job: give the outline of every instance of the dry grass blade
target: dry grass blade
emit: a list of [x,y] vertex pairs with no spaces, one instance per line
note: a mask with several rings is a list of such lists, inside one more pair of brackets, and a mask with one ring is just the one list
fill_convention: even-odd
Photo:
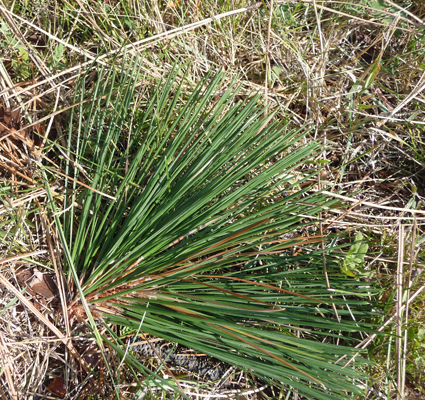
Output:
[[[395,17],[399,16],[401,19],[407,23],[414,24],[414,23],[407,18],[403,17],[398,14],[395,14],[389,11],[384,10],[380,10],[381,13],[385,15]],[[376,11],[376,9],[372,6],[361,4],[357,3],[359,4],[355,4],[355,6],[361,9],[362,9],[370,11]],[[411,17],[420,21],[418,17],[411,13],[410,14],[408,10],[402,8],[402,7],[394,5],[394,7],[398,8],[404,12],[405,12],[411,16]],[[329,0],[331,1],[326,1],[327,4],[336,4],[347,5],[348,3],[343,1],[339,1]],[[315,0],[317,3],[317,1],[321,3],[324,2],[319,0]],[[309,3],[314,0],[311,0],[305,1]]]
[[[8,10],[4,6],[0,6],[1,11],[10,15],[34,29],[61,44],[79,54],[86,57],[91,60],[96,60],[97,58],[96,56],[86,51],[84,51],[68,43],[51,34],[45,30],[37,26],[31,22],[23,18]],[[97,62],[105,66],[108,64],[98,59]]]
[[417,16],[413,13],[412,13],[407,9],[400,6],[400,5],[393,2],[389,0],[384,0],[384,2],[388,4],[393,7],[394,7],[407,14],[414,19],[421,25],[425,22],[422,20]]
[[23,254],[18,255],[9,257],[8,258],[0,259],[0,264],[4,264],[5,263],[14,261],[19,260],[26,257],[32,257],[38,255],[43,254],[47,252],[46,250],[40,250],[34,252]]
[[[404,306],[405,310],[404,311],[405,315],[404,322],[404,329],[405,327],[404,336],[403,348],[402,369],[405,378],[406,372],[406,367],[408,347],[408,340],[409,306],[410,293],[412,282],[412,274],[413,264],[415,260],[415,248],[416,240],[417,222],[415,217],[412,231],[411,240],[411,244],[409,262],[409,270],[407,280],[406,298]],[[405,392],[406,381],[407,380],[403,379],[401,388],[400,393],[404,394]]]
[[69,350],[71,355],[78,361],[86,373],[90,373],[90,367],[84,359],[80,356],[78,352],[72,344],[69,338],[62,334],[62,332],[54,325],[30,302],[0,273],[0,283],[15,295],[27,308],[61,340]]
[[269,6],[269,16],[267,29],[266,50],[266,69],[264,89],[264,96],[265,108],[264,115],[266,116],[267,115],[268,107],[268,82],[270,78],[271,69],[270,50],[270,37],[272,20],[274,9],[274,0],[271,0]]
[[[378,26],[387,27],[388,25],[373,21],[358,17],[354,15],[339,11],[316,3],[318,8],[337,14],[347,17],[351,19],[361,21],[365,23]],[[412,29],[404,28],[399,28],[404,31],[413,33],[414,32]],[[303,2],[308,3],[313,3],[317,0],[302,0]],[[348,3],[343,3],[346,4]]]
[[59,291],[62,309],[66,331],[66,336],[71,338],[71,330],[68,312],[68,308],[66,299],[65,286],[63,274],[56,260],[56,256],[57,252],[55,252],[53,243],[52,238],[49,231],[52,228],[48,220],[47,215],[43,214],[44,219],[43,223],[44,227],[44,231],[46,234],[47,241],[52,262],[54,266],[56,277],[57,284]]
[[140,52],[140,46],[146,43],[150,42],[149,46],[154,45],[159,40],[168,40],[178,35],[183,34],[200,27],[230,16],[256,9],[262,6],[263,2],[258,2],[253,5],[241,8],[241,9],[231,11],[197,22],[156,35],[127,45],[122,48],[109,52],[99,57],[98,57],[80,49],[60,39],[41,28],[11,12],[4,7],[0,6],[1,11],[9,14],[30,26],[48,37],[69,48],[77,53],[86,57],[102,65],[107,66],[108,64],[103,61],[106,58],[122,52],[126,49],[136,49]]
[[403,362],[402,361],[404,357],[403,352],[402,334],[403,326],[403,276],[404,247],[404,227],[401,223],[399,226],[399,236],[398,257],[396,281],[397,296],[396,318],[396,347],[397,369],[397,400],[400,400],[404,398],[404,394],[403,390],[405,379],[405,372],[402,367]]
[[0,331],[0,359],[3,365],[3,369],[8,383],[11,396],[12,400],[18,400],[22,399],[15,388],[12,369],[13,367],[13,361],[9,353],[4,340],[2,333]]
[[390,113],[389,115],[384,117],[384,120],[378,122],[376,126],[380,127],[386,123],[386,122],[391,120],[394,115],[395,115],[403,109],[413,100],[424,90],[425,90],[425,71],[420,78],[418,82],[414,88],[405,99],[398,104]]
[[[374,333],[369,336],[356,346],[356,348],[364,349],[368,347],[378,335]],[[397,311],[392,316],[383,323],[377,330],[378,333],[383,332],[385,328],[392,324],[397,317]],[[423,292],[425,288],[425,284],[418,288],[415,292],[408,300],[407,305],[408,306]],[[347,361],[344,365],[344,367],[348,366],[360,353],[357,353]],[[401,308],[401,312],[403,312],[407,304],[403,304]],[[345,356],[339,359],[338,362],[346,358]]]
[[[4,205],[0,205],[0,215],[10,213],[10,209],[17,208],[27,203],[31,203],[34,200],[40,197],[45,197],[46,195],[46,190],[44,189],[36,189],[38,190],[33,190],[30,194],[23,196],[15,200],[9,200],[8,203],[8,207]],[[55,191],[58,187],[58,185],[52,185],[52,190],[55,195],[59,193],[55,192]]]
[[[20,43],[26,48],[27,52],[33,61],[35,65],[42,74],[44,78],[48,78],[53,75],[39,55],[37,51],[34,50],[22,34],[12,18],[11,18],[10,14],[0,7],[3,17],[11,29],[17,40]],[[63,102],[67,105],[67,101],[63,95],[63,90],[62,86],[57,84],[54,80],[50,80],[49,82],[51,86],[58,90],[59,93]]]
[[[11,104],[9,100],[6,96],[4,96],[4,93],[8,93],[11,92],[16,96],[17,100],[22,107],[23,103],[23,102],[21,98],[17,92],[16,94],[16,89],[2,61],[0,59],[0,73],[3,80],[2,79],[1,84],[3,89],[2,92],[1,92],[5,98],[5,103],[8,108],[10,108]],[[1,137],[0,140],[2,139]]]
[[[115,201],[116,199],[115,197],[99,191],[99,190],[93,188],[88,185],[85,184],[61,172],[59,172],[56,168],[54,172],[54,173],[66,178],[76,183],[81,186],[86,188],[96,193],[100,194],[105,197]],[[42,157],[45,158],[47,157]]]
[[[369,207],[386,210],[405,212],[415,214],[423,214],[425,210],[419,210],[404,208],[385,206],[370,202],[366,201],[364,201],[360,204],[363,206]],[[324,191],[321,193],[324,193],[335,198],[337,198],[353,203],[359,203],[359,200],[351,197],[344,196],[334,193],[328,191]]]

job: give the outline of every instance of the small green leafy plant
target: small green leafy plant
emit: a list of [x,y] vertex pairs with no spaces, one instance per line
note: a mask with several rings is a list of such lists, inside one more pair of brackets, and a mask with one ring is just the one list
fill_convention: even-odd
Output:
[[341,262],[341,270],[347,275],[353,277],[358,277],[363,276],[370,275],[370,270],[369,272],[364,270],[363,267],[365,264],[364,259],[369,247],[367,243],[365,243],[362,233],[358,232],[355,237],[355,241],[349,250],[347,254]]
[[31,75],[30,65],[28,52],[25,47],[14,38],[5,22],[0,19],[0,31],[1,35],[4,39],[0,43],[3,48],[6,48],[14,52],[18,51],[12,56],[10,58],[11,67],[16,75],[20,80],[24,80],[28,79]]

